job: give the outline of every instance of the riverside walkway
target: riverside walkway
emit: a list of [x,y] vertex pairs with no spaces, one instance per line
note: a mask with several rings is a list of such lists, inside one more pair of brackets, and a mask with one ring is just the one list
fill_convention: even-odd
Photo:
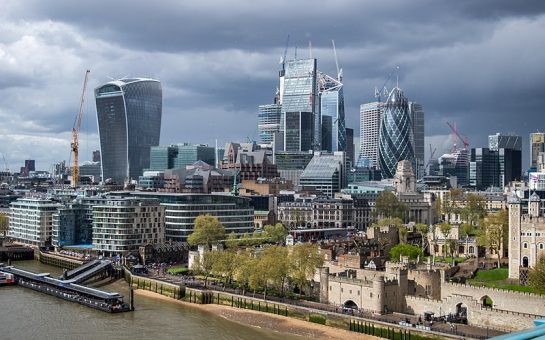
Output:
[[[342,306],[319,303],[305,300],[297,300],[272,296],[268,296],[264,299],[263,294],[244,293],[239,289],[233,289],[216,284],[209,280],[206,288],[203,280],[151,271],[150,275],[141,275],[145,277],[168,283],[178,285],[183,285],[189,288],[193,288],[231,294],[239,297],[257,299],[265,301],[276,302],[299,308],[304,308],[311,312],[326,312],[345,316],[347,315],[367,321],[371,322],[376,321],[399,326],[403,324],[411,325],[415,325],[419,323],[419,315],[413,315],[398,313],[393,313],[378,315],[366,310],[348,310]],[[462,324],[455,324],[444,322],[435,322],[432,324],[425,322],[424,325],[430,328],[431,334],[442,334],[457,338],[486,339],[490,337],[506,334],[504,332],[485,328],[481,328]]]

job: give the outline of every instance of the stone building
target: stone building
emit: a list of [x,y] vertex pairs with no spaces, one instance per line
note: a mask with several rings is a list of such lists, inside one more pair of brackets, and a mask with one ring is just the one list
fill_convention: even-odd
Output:
[[509,240],[508,244],[509,262],[509,278],[514,279],[519,279],[522,283],[526,282],[528,268],[534,267],[540,257],[545,255],[545,218],[541,210],[541,199],[535,192],[528,199],[528,213],[523,213],[522,201],[518,196],[514,195],[508,198],[509,214]]

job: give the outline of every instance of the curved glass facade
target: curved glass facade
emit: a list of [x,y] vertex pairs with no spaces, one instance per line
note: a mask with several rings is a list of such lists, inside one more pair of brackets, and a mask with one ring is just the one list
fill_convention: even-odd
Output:
[[409,108],[408,101],[402,90],[396,87],[390,93],[386,102],[382,104],[383,106],[379,138],[379,162],[383,178],[393,178],[398,162],[402,160],[409,160],[415,168],[414,142],[412,123]]
[[110,82],[95,89],[96,108],[102,159],[102,176],[103,180],[111,179],[121,185],[126,179],[137,179],[145,168],[149,167],[150,146],[159,145],[162,110],[162,90],[160,82],[156,80],[139,78],[137,79],[123,79]]

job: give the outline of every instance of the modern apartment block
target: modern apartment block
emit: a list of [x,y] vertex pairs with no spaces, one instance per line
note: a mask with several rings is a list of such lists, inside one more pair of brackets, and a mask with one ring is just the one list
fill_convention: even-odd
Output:
[[102,205],[93,206],[93,248],[100,253],[106,256],[125,255],[132,251],[138,250],[138,246],[149,244],[159,244],[164,243],[165,237],[165,207],[161,206],[158,200],[129,197],[123,198],[112,198],[105,201]]
[[96,88],[95,95],[100,144],[102,172],[103,181],[110,180],[120,185],[131,179],[137,179],[149,165],[150,159],[150,147],[159,145],[162,113],[162,92],[161,83],[157,80],[142,78],[125,78],[109,82]]
[[224,226],[227,234],[232,232],[239,234],[253,232],[254,228],[254,210],[250,204],[250,199],[239,196],[234,196],[227,194],[210,194],[158,193],[136,192],[129,193],[123,192],[115,195],[136,197],[142,199],[157,199],[165,209],[165,237],[166,241],[180,242],[185,242],[187,238],[193,231],[195,218],[201,215],[210,214],[217,217],[222,225]]
[[52,241],[53,229],[53,215],[61,205],[49,199],[35,198],[21,198],[11,204],[10,208],[9,225],[9,229],[8,236],[20,243],[32,246],[39,247],[50,245]]

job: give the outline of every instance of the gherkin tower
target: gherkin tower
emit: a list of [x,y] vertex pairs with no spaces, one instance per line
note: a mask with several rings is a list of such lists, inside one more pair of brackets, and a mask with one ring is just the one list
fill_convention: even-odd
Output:
[[383,178],[393,178],[396,170],[397,163],[402,160],[406,160],[410,161],[415,169],[414,142],[412,123],[409,107],[409,103],[403,92],[400,88],[396,87],[390,91],[386,101],[382,104],[382,111],[381,124],[379,136],[379,162]]

